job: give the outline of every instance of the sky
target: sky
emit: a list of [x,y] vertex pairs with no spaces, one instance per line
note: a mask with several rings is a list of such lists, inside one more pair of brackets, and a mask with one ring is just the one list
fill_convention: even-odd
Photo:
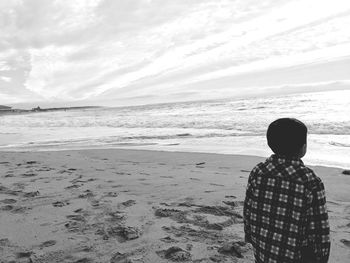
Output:
[[0,104],[13,105],[101,105],[113,106],[232,97],[255,96],[298,92],[343,89],[350,89],[350,0],[152,0],[0,0]]

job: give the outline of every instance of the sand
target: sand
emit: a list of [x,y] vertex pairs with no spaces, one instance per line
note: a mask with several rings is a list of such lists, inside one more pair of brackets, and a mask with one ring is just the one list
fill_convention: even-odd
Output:
[[[249,173],[253,166],[264,158],[245,156],[147,151],[137,150],[81,150],[77,151],[0,153],[0,262],[161,262],[254,262],[250,245],[244,242],[242,215],[245,188]],[[325,183],[330,217],[332,246],[330,262],[350,262],[350,176],[342,173],[342,169],[323,167],[312,167]]]

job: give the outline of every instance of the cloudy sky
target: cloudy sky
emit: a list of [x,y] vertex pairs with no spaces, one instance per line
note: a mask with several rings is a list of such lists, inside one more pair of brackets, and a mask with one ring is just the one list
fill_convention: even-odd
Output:
[[217,98],[228,96],[247,96],[263,94],[350,88],[350,0],[344,0],[80,0],[0,0],[0,104],[29,103],[67,104],[71,105],[92,104],[117,105]]

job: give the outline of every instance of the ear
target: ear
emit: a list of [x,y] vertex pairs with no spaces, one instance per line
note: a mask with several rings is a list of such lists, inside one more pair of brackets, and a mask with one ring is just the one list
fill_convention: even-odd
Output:
[[307,148],[307,144],[306,142],[303,146],[303,151],[304,149],[306,153]]
[[304,155],[305,157],[305,155],[307,151],[307,143],[305,143],[302,147],[300,153],[300,157],[298,158],[302,158]]

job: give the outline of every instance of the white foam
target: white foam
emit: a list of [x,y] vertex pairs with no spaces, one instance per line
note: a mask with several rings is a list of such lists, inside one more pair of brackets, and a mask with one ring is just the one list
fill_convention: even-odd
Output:
[[170,150],[202,151],[207,152],[243,154],[266,156],[269,152],[264,139],[267,126],[272,121],[281,117],[295,117],[306,123],[309,129],[309,153],[306,159],[315,164],[342,166],[350,164],[347,151],[350,144],[350,90],[330,92],[301,94],[277,97],[243,99],[245,100],[227,100],[178,103],[119,108],[65,111],[36,113],[21,115],[6,115],[0,116],[0,149],[5,150],[25,149],[32,150],[52,150],[72,148],[118,147],[126,145],[132,147],[146,147]]

